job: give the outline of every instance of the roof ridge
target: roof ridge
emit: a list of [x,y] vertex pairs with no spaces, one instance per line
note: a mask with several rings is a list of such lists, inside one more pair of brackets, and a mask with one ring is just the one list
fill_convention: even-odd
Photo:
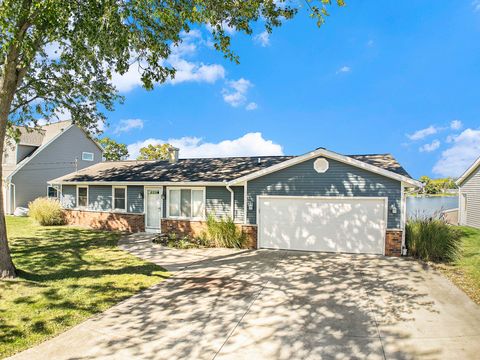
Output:
[[390,153],[367,153],[363,154],[350,154],[345,156],[383,156],[388,155],[393,157],[394,156]]

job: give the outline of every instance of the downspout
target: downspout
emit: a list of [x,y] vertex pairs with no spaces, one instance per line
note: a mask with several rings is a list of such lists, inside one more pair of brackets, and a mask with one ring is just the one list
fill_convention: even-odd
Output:
[[[13,187],[13,204],[11,201],[9,205],[10,209],[10,214],[13,214],[15,212],[16,204],[16,191],[15,184],[11,182],[10,183],[10,187]],[[9,191],[10,201],[11,199],[11,190],[9,187]],[[12,203],[13,205],[13,212],[12,209]]]
[[404,256],[408,255],[407,252],[408,252],[406,244],[406,236],[405,232],[406,230],[407,214],[406,201],[405,186],[403,182],[401,184],[401,222],[402,238],[401,255]]
[[231,216],[232,221],[234,221],[234,191],[231,189],[229,184],[226,184],[226,189],[230,192],[231,196],[230,202],[231,202],[230,216]]

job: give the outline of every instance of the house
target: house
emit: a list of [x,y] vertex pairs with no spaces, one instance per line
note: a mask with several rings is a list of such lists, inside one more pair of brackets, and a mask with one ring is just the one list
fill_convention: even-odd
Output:
[[420,182],[413,180],[392,156],[388,154],[346,156],[320,148],[300,156],[278,156],[178,159],[178,149],[171,149],[170,161],[127,161],[99,163],[85,169],[50,181],[50,185],[58,187],[69,223],[113,230],[172,232],[198,236],[206,229],[205,220],[208,213],[219,217],[230,216],[247,236],[251,247],[317,251],[400,255],[404,247],[404,235],[406,209],[405,188],[422,186]]
[[473,227],[480,228],[480,157],[457,179],[456,183],[459,189],[459,224]]
[[58,177],[102,161],[103,149],[83,130],[70,121],[63,121],[42,126],[38,129],[19,127],[20,137],[18,143],[9,138],[3,154],[2,189],[4,197],[4,208],[7,214],[12,214],[17,207],[27,207],[29,202],[36,198],[49,195],[56,196],[54,188],[47,188],[47,181],[54,177]]

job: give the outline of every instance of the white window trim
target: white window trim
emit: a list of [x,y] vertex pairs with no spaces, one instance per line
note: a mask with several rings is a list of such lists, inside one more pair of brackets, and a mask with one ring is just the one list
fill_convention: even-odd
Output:
[[[79,209],[88,209],[89,201],[89,186],[87,185],[76,186],[76,208]],[[80,206],[79,203],[79,189],[81,188],[86,188],[87,190],[87,205],[85,206]]]
[[[170,187],[166,187],[166,218],[170,219],[185,220],[202,220],[206,219],[206,188],[204,187],[181,187],[174,186]],[[175,216],[171,216],[169,212],[170,208],[170,190],[199,190],[203,191],[203,215],[199,217],[189,217]]]
[[[93,162],[94,160],[94,153],[92,152],[82,152],[82,161],[86,161]],[[84,157],[86,154],[91,155],[91,160],[89,159],[85,159]]]
[[60,186],[58,185],[47,185],[47,187],[46,194],[48,198],[50,198],[49,195],[49,188],[53,188],[56,189],[57,193],[56,199],[60,199]]
[[[113,212],[127,212],[127,206],[128,208],[127,201],[127,186],[112,186],[112,203],[111,207]],[[125,208],[123,209],[115,208],[115,189],[124,189],[125,191]]]

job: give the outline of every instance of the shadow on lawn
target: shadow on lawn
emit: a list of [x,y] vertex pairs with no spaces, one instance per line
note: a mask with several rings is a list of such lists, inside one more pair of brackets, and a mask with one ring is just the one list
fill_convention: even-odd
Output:
[[117,248],[119,234],[75,228],[40,228],[33,237],[20,237],[14,239],[12,249],[14,260],[17,265],[19,277],[37,284],[52,281],[67,279],[94,278],[101,276],[130,274],[129,275],[141,274],[151,276],[160,269],[157,265],[126,257],[125,253]]
[[[48,336],[58,332],[58,329],[74,325],[80,320],[97,313],[147,287],[143,275],[150,277],[165,278],[163,270],[157,265],[143,261],[121,250],[117,246],[120,234],[65,227],[47,227],[37,229],[29,236],[12,237],[10,241],[13,259],[17,267],[18,276],[15,280],[0,283],[0,298],[10,315],[14,317],[13,322],[0,316],[0,356],[3,346],[28,339],[32,335]],[[18,311],[14,308],[25,310],[23,314]]]

